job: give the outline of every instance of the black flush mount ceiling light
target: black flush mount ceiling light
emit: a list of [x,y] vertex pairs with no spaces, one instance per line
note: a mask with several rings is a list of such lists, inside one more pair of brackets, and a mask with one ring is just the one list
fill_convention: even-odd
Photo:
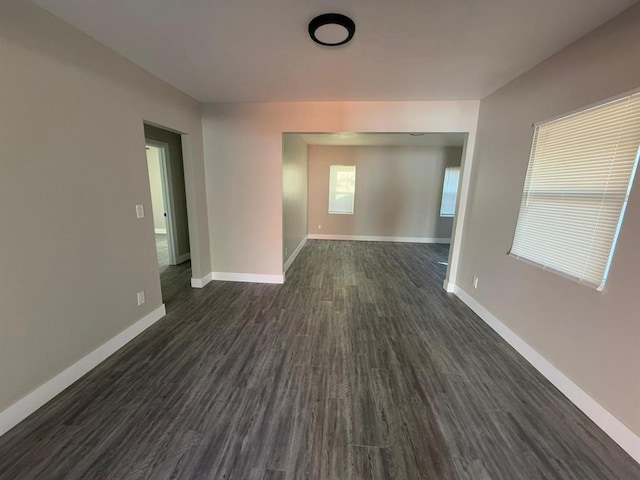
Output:
[[355,31],[355,24],[352,19],[344,15],[335,13],[328,13],[317,16],[309,23],[308,30],[310,36],[313,41],[321,45],[333,47],[343,45],[347,43],[353,38]]

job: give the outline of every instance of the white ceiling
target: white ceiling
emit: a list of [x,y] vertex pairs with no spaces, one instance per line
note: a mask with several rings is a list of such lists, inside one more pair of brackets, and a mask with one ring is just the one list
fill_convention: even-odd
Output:
[[[33,0],[38,4],[184,92],[203,102],[262,101],[395,100],[478,100],[485,96],[633,4],[636,0],[274,0],[267,1],[250,0]],[[341,12],[352,17],[358,29],[351,44],[332,49],[315,45],[306,33],[308,22],[319,13]]]
[[346,146],[422,146],[445,147],[463,147],[467,135],[463,133],[427,133],[416,135],[412,135],[408,133],[346,133],[308,133],[300,134],[304,140],[309,145]]

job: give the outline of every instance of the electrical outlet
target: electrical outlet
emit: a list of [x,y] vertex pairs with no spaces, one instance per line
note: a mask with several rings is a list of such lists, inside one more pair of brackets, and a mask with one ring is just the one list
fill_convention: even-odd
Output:
[[145,303],[145,292],[143,291],[137,293],[137,302],[138,306],[139,306]]
[[136,217],[139,219],[144,218],[144,209],[143,205],[136,205]]
[[322,225],[318,225],[317,229],[318,227],[318,230],[320,230],[322,229]]
[[477,276],[475,274],[473,277],[472,284],[474,289],[477,289],[478,287],[478,280],[479,280]]

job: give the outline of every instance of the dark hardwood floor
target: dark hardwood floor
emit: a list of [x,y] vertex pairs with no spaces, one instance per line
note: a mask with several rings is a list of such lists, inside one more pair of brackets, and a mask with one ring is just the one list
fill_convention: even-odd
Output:
[[640,467],[460,301],[441,289],[447,247],[436,245],[310,241],[289,271],[285,286],[215,282],[200,290],[188,288],[189,264],[175,267],[162,274],[169,315],[0,439],[0,479],[329,479],[462,479],[467,480],[508,479],[639,480]]

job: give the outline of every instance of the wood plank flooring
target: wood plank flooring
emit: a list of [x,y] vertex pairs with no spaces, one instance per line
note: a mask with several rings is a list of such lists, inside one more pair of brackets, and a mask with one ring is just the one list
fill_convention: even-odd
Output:
[[509,480],[519,479],[640,480],[640,467],[455,297],[441,290],[447,246],[357,242],[310,241],[289,271],[285,286],[215,282],[200,290],[189,289],[189,265],[170,268],[162,283],[169,314],[162,320],[0,439],[0,479],[223,479],[290,480],[420,479]]

